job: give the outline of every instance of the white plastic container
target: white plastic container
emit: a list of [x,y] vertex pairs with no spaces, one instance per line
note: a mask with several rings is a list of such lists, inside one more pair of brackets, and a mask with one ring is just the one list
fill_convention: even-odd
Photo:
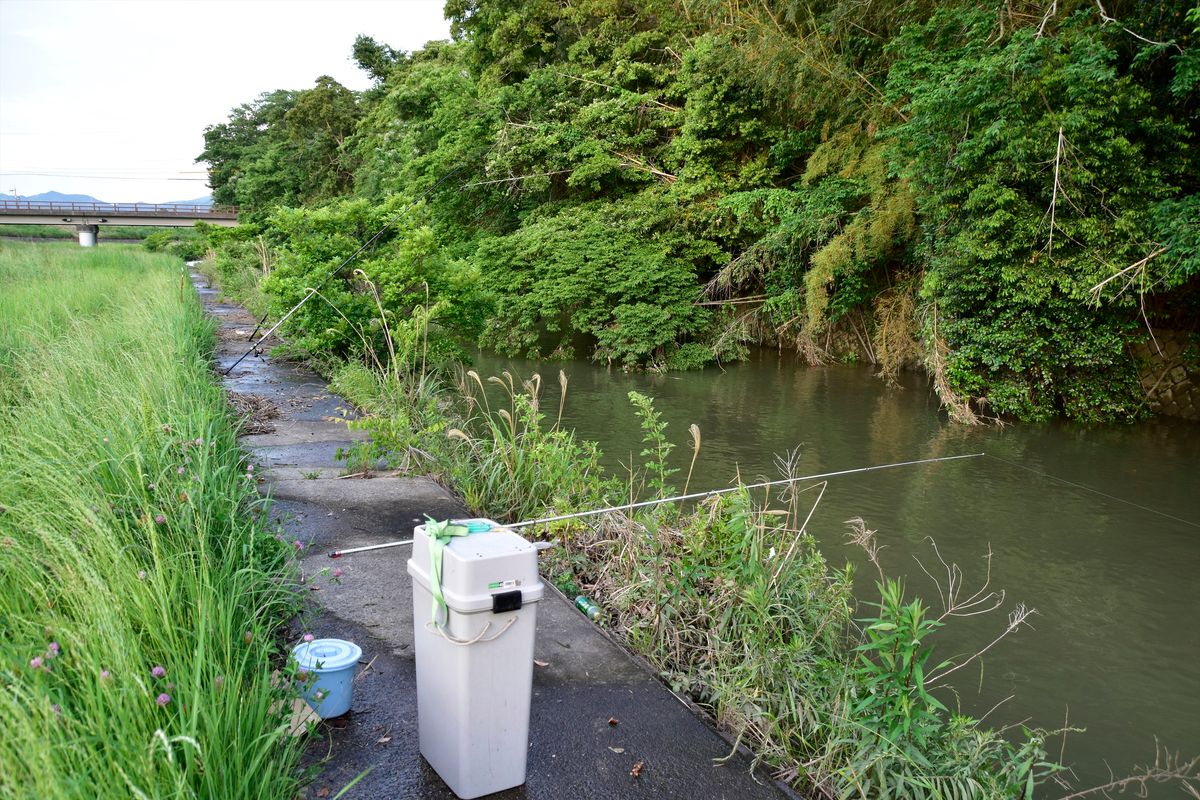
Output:
[[362,652],[360,647],[351,642],[337,639],[320,639],[301,644],[293,649],[293,656],[299,666],[310,675],[303,685],[303,693],[306,701],[323,720],[342,715],[350,709],[352,698],[352,680]]
[[434,623],[430,539],[423,524],[414,530],[412,555],[406,568],[412,577],[419,736],[420,752],[456,795],[465,800],[519,786],[525,782],[537,602],[543,597],[543,586],[538,573],[536,548],[520,536],[487,519],[455,520],[457,524],[490,525],[490,530],[450,539],[443,552],[441,586],[446,605]]

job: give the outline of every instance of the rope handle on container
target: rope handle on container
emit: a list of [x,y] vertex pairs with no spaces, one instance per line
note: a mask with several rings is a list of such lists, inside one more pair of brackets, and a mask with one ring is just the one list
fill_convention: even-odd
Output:
[[492,622],[486,622],[484,626],[475,637],[468,639],[462,639],[454,636],[446,631],[444,627],[435,621],[426,622],[426,630],[436,635],[440,635],[449,643],[462,646],[466,646],[494,641],[504,634],[517,620],[519,616],[515,615],[508,619],[498,631],[488,638],[483,638],[491,626]]

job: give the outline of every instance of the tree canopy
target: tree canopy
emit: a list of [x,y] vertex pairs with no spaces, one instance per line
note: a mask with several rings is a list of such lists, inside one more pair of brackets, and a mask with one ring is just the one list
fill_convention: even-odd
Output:
[[[296,219],[338,220],[344,235],[362,235],[360,205],[398,210],[423,198],[383,243],[378,259],[405,261],[417,250],[448,315],[447,335],[518,355],[584,355],[629,369],[684,368],[738,356],[750,343],[795,347],[813,362],[869,357],[887,377],[904,364],[924,364],[951,412],[968,417],[973,409],[1026,418],[1129,419],[1142,405],[1131,347],[1158,326],[1195,331],[1200,307],[1200,161],[1196,149],[1200,123],[1200,10],[1182,0],[1060,0],[1056,3],[817,0],[760,2],[580,0],[449,0],[453,38],[407,54],[360,35],[352,55],[376,84],[358,96],[323,76],[309,90],[266,93],[204,132],[215,200],[247,206],[285,256],[273,279],[280,287],[328,261],[300,255]],[[310,319],[308,330],[337,329],[333,320]]]

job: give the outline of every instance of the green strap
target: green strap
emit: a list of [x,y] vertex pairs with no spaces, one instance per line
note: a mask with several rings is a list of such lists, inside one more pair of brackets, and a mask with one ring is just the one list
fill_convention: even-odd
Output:
[[431,560],[430,582],[433,597],[432,614],[432,623],[437,624],[440,609],[446,609],[448,616],[448,609],[445,602],[441,585],[444,547],[450,542],[451,538],[468,535],[473,532],[466,526],[453,524],[448,520],[439,522],[427,517],[426,534],[431,539],[429,544]]

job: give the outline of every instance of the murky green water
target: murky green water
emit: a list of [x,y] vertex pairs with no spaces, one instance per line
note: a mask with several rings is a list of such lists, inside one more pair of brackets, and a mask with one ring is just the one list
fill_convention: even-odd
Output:
[[[983,556],[992,548],[992,587],[1006,589],[1005,613],[1020,601],[1038,610],[1032,626],[1009,638],[986,656],[982,671],[968,666],[955,685],[965,710],[979,716],[1011,695],[987,720],[997,726],[1024,720],[1047,729],[1064,723],[1088,729],[1067,739],[1065,755],[1085,786],[1107,781],[1109,764],[1118,775],[1154,758],[1155,735],[1164,745],[1196,755],[1200,748],[1200,424],[1160,421],[1131,427],[1087,428],[1062,424],[968,429],[948,424],[924,378],[908,375],[902,391],[887,391],[866,367],[806,368],[792,359],[764,351],[747,363],[695,373],[662,376],[626,375],[581,362],[538,364],[479,355],[475,367],[486,376],[507,368],[522,378],[539,369],[545,380],[543,409],[558,409],[557,369],[563,368],[570,378],[564,421],[584,437],[600,442],[609,466],[618,467],[640,451],[640,430],[625,395],[632,389],[653,395],[666,420],[681,468],[691,456],[687,426],[695,422],[702,429],[703,446],[691,489],[725,487],[739,468],[743,478],[778,477],[774,457],[799,445],[802,474],[981,451],[988,457],[834,478],[809,527],[832,562],[864,560],[844,545],[845,520],[858,515],[879,531],[885,569],[908,576],[908,586],[938,608],[937,592],[913,560],[918,556],[938,575],[927,537],[935,539],[944,557],[961,564],[973,588],[985,575]],[[1003,612],[958,621],[937,636],[941,655],[970,652],[989,643],[1007,624]],[[1179,797],[1178,789],[1157,787],[1151,797]],[[870,576],[862,570],[862,595],[871,591]]]

